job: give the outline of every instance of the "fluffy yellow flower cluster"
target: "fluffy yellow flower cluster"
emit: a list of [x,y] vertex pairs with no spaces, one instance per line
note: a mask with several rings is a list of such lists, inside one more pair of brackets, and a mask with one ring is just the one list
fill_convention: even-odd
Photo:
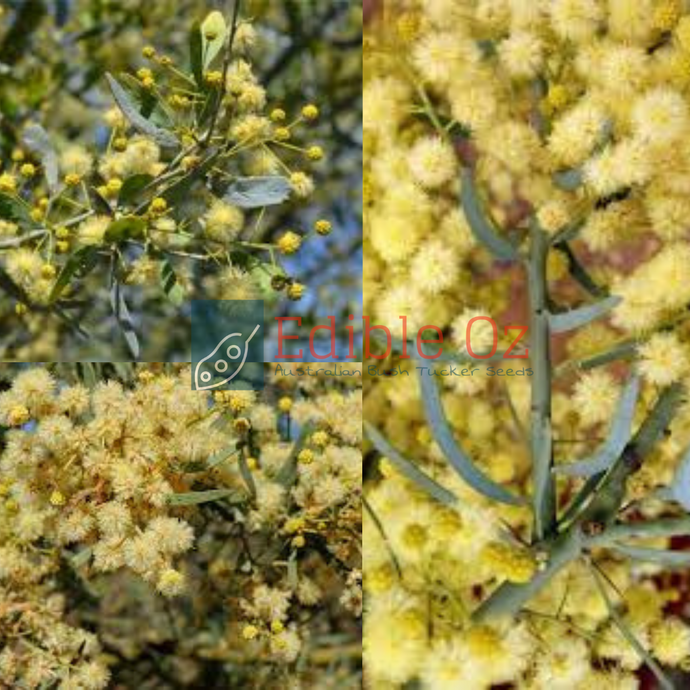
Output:
[[[690,16],[684,2],[578,0],[524,1],[390,0],[374,17],[364,43],[364,94],[365,312],[400,339],[405,315],[409,334],[430,323],[442,330],[445,341],[434,384],[425,383],[412,360],[393,359],[397,377],[370,376],[365,391],[365,417],[372,425],[372,466],[365,492],[365,659],[371,687],[483,688],[506,683],[518,688],[638,687],[637,669],[646,663],[669,688],[659,664],[682,667],[690,657],[688,624],[664,611],[675,594],[669,582],[651,578],[667,564],[690,562],[669,538],[687,532],[687,477],[690,416],[685,392],[690,381],[689,287],[690,245],[687,192],[690,187]],[[467,325],[477,315],[498,321],[497,353],[491,361],[468,361]],[[510,342],[503,326],[529,322],[529,362],[502,362]],[[481,319],[471,330],[473,352],[489,351],[495,340],[491,323]],[[522,365],[533,367],[525,377],[495,374]],[[656,603],[647,616],[638,611],[643,593]],[[453,374],[446,359],[471,368],[471,375]],[[593,541],[583,552],[578,534]],[[664,520],[678,520],[675,533]]]
[[[251,664],[291,663],[310,652],[304,648],[315,609],[333,588],[347,621],[361,615],[360,501],[361,392],[349,384],[339,392],[311,383],[309,401],[277,379],[268,387],[294,402],[290,414],[297,440],[285,426],[281,409],[253,391],[221,391],[212,396],[192,390],[190,368],[153,366],[139,371],[136,383],[127,385],[114,381],[67,385],[43,366],[21,370],[12,377],[11,387],[0,395],[0,422],[6,432],[0,472],[0,683],[37,685],[57,678],[67,687],[102,688],[109,682],[108,661],[95,634],[74,626],[90,598],[77,595],[63,583],[74,580],[89,591],[98,581],[129,589],[148,583],[149,596],[190,599],[213,613],[215,622],[206,630],[190,620],[179,641],[190,654],[236,659],[239,653]],[[229,596],[240,602],[219,634],[212,631]],[[311,463],[298,462],[297,455],[310,452]]]

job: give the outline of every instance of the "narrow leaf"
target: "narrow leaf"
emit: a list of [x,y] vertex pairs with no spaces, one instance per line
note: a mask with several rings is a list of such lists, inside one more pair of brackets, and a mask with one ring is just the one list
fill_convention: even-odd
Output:
[[570,503],[559,521],[559,527],[563,528],[569,525],[573,520],[577,518],[580,514],[587,506],[594,495],[602,480],[605,474],[605,472],[591,475],[583,485]]
[[239,452],[237,448],[235,442],[232,445],[220,451],[212,456],[208,458],[206,464],[209,469],[213,468],[221,464]]
[[24,226],[33,227],[38,227],[37,223],[31,218],[29,208],[17,197],[0,192],[0,219],[11,221]]
[[622,360],[629,360],[636,354],[638,346],[637,340],[625,341],[616,345],[609,350],[592,356],[577,362],[577,366],[583,370],[589,370],[609,363],[613,361]]
[[99,383],[99,376],[94,363],[88,362],[82,362],[77,364],[78,367],[77,374],[80,380],[87,388],[92,389]]
[[96,266],[98,259],[98,248],[91,246],[83,247],[72,254],[63,267],[52,289],[50,300],[52,303],[58,300],[62,292],[69,283],[73,277],[78,278],[82,278],[90,272]]
[[566,191],[573,191],[579,187],[582,183],[583,179],[582,169],[576,168],[556,172],[553,174],[552,179],[556,186]]
[[599,286],[594,280],[582,264],[564,237],[554,242],[554,248],[558,250],[566,257],[570,274],[588,293],[597,298],[603,298],[609,296],[606,288]]
[[204,65],[204,69],[208,69],[213,60],[223,47],[226,38],[227,28],[225,20],[222,13],[218,11],[213,11],[207,15],[201,26],[201,34],[203,41]]
[[164,147],[178,147],[178,139],[171,133],[154,125],[141,114],[125,90],[119,83],[110,73],[106,73],[106,78],[108,82],[115,101],[122,112],[127,119],[138,131],[151,137],[155,142]]
[[0,288],[10,295],[18,301],[27,304],[31,302],[24,290],[14,282],[14,281],[4,269],[0,267]]
[[159,100],[154,91],[149,90],[142,88],[141,82],[131,74],[121,73],[119,82],[125,91],[133,105],[137,108],[138,112],[142,116],[152,124],[165,128],[171,127],[171,124],[166,111],[161,107],[159,107]]
[[257,491],[255,481],[246,459],[243,453],[240,453],[239,458],[239,465],[240,473],[244,481],[250,495],[254,499],[257,497]]
[[287,488],[293,485],[297,477],[297,458],[300,452],[306,443],[308,438],[314,430],[313,424],[307,423],[301,428],[300,433],[292,448],[289,456],[276,475],[277,482]]
[[443,504],[450,506],[456,504],[458,500],[456,496],[439,484],[396,450],[383,436],[377,429],[367,422],[364,422],[364,428],[368,437],[379,453],[395,465],[402,474],[433,498]]
[[402,578],[403,574],[400,562],[391,544],[382,522],[376,512],[367,499],[365,494],[362,494],[362,503],[365,510],[370,517],[386,548],[399,578]]
[[661,668],[639,641],[615,607],[608,594],[601,575],[597,572],[595,568],[591,567],[590,568],[598,588],[603,598],[611,618],[627,642],[631,645],[643,662],[647,664],[656,677],[661,686],[665,690],[674,690],[674,685],[666,676]]
[[299,583],[298,566],[297,555],[297,551],[293,550],[288,560],[287,567],[287,578],[289,587],[294,591],[297,587]]
[[635,560],[644,561],[660,565],[669,568],[682,567],[686,567],[690,566],[690,552],[685,552],[632,546],[615,543],[606,546],[625,555]]
[[519,258],[517,248],[499,233],[500,232],[486,215],[482,207],[476,187],[473,172],[467,167],[463,167],[461,175],[461,204],[468,223],[476,238],[491,252],[499,259],[514,261]]
[[556,314],[550,314],[550,324],[552,333],[559,333],[575,329],[585,325],[598,318],[603,316],[621,302],[621,298],[617,296],[610,296],[594,304],[588,305],[562,313]]
[[639,377],[633,375],[622,391],[607,439],[591,457],[577,462],[556,467],[555,471],[564,475],[588,477],[609,469],[622,454],[632,435],[632,428],[640,387]]
[[105,242],[120,242],[128,239],[139,238],[143,235],[144,230],[146,226],[146,222],[143,218],[136,216],[125,216],[110,223],[105,232],[104,236]]
[[590,537],[587,542],[592,545],[606,545],[611,542],[623,539],[645,539],[661,537],[668,538],[678,536],[690,536],[690,518],[665,518],[650,521],[638,520],[631,522],[614,524],[607,528],[602,534]]
[[170,302],[176,306],[180,306],[185,301],[185,292],[178,282],[176,274],[173,267],[168,259],[163,259],[161,263],[161,284],[166,295]]
[[74,569],[77,569],[89,561],[93,553],[93,547],[87,547],[82,549],[77,553],[70,558],[70,563]]
[[124,205],[131,204],[135,202],[139,195],[154,179],[150,174],[140,173],[128,177],[123,183],[118,196],[118,205]]
[[57,190],[59,177],[58,159],[47,132],[39,124],[32,124],[25,129],[22,136],[22,139],[26,147],[35,155],[39,158],[42,164],[50,192],[53,193]]
[[672,485],[669,487],[671,499],[677,501],[686,511],[690,511],[690,448],[688,448],[682,458],[674,476]]
[[225,498],[232,497],[239,500],[240,496],[236,490],[232,489],[213,489],[204,491],[196,491],[181,493],[170,494],[168,497],[168,503],[175,506],[194,505],[213,501]]
[[420,375],[422,398],[427,418],[435,439],[445,456],[456,471],[475,491],[493,500],[512,505],[519,505],[524,504],[524,500],[515,496],[502,486],[496,483],[476,467],[472,461],[456,442],[451,428],[444,413],[440,394],[434,377],[422,373]]
[[68,327],[79,337],[83,340],[89,340],[91,337],[90,333],[81,325],[81,323],[71,316],[65,313],[64,309],[68,309],[69,301],[67,301],[59,305],[55,305],[54,312],[59,318],[65,322]]
[[241,208],[256,208],[280,204],[288,198],[291,188],[288,180],[284,177],[275,175],[244,178],[239,178],[229,185],[224,195],[224,200]]
[[128,309],[119,281],[115,279],[110,291],[110,297],[111,305],[114,315],[127,344],[128,348],[133,359],[138,360],[140,355],[140,348],[138,339],[131,316]]
[[161,195],[171,205],[182,199],[186,198],[193,183],[202,178],[214,165],[220,154],[218,149],[210,149],[209,153],[202,162],[170,185]]
[[198,86],[203,86],[203,80],[202,47],[202,36],[199,22],[195,22],[192,27],[189,34],[189,51],[190,67]]
[[105,215],[111,217],[115,214],[109,202],[96,188],[92,186],[87,186],[87,192],[94,211],[99,214]]

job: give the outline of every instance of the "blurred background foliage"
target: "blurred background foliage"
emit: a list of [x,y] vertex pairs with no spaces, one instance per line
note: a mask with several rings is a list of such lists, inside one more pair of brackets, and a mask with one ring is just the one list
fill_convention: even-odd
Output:
[[[361,45],[362,5],[345,0],[243,0],[242,16],[253,21],[261,39],[252,56],[255,72],[268,93],[269,106],[279,106],[293,114],[309,101],[318,104],[322,116],[310,130],[310,138],[322,145],[328,158],[315,171],[316,191],[309,199],[283,207],[269,217],[263,241],[269,241],[287,228],[309,228],[317,218],[329,218],[333,224],[333,234],[312,243],[285,263],[286,269],[309,289],[302,301],[271,304],[276,315],[295,314],[304,317],[300,334],[308,339],[308,329],[332,313],[340,324],[353,312],[356,324],[361,314]],[[18,142],[18,133],[27,122],[40,120],[58,142],[74,141],[92,147],[104,147],[103,110],[113,105],[103,74],[135,69],[145,64],[140,50],[148,44],[186,64],[189,28],[215,8],[231,16],[232,1],[160,0],[145,3],[132,0],[16,0],[0,4],[0,152],[6,161]],[[130,359],[108,308],[108,297],[101,277],[93,276],[84,286],[91,298],[79,317],[88,323],[94,338],[79,342],[62,322],[40,315],[35,318],[15,315],[13,299],[0,295],[0,348],[20,352],[25,342],[26,360],[57,359],[104,361]],[[178,310],[161,294],[136,290],[130,306],[143,348],[142,359],[149,361],[185,361],[189,359],[189,307]]]

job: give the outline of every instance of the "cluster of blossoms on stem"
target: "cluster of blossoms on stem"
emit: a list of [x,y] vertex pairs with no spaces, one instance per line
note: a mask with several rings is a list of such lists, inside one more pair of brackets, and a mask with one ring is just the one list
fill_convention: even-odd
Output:
[[361,394],[354,379],[337,391],[318,382],[294,389],[276,381],[261,395],[251,391],[199,392],[192,390],[190,369],[185,365],[140,367],[133,382],[101,381],[90,387],[77,382],[69,385],[42,365],[15,373],[8,390],[0,394],[0,423],[6,432],[0,462],[0,682],[30,687],[57,681],[64,688],[106,688],[112,656],[102,649],[99,624],[83,629],[72,624],[81,620],[84,599],[63,583],[79,582],[81,587],[145,588],[149,596],[205,608],[213,622],[206,631],[197,618],[181,616],[176,624],[187,630],[184,655],[234,659],[239,653],[247,664],[293,664],[301,654],[308,667],[308,641],[322,629],[310,627],[318,606],[330,608],[349,620],[356,636],[356,618],[361,614],[360,495]]
[[228,26],[220,12],[213,12],[193,28],[188,56],[161,53],[151,45],[142,48],[139,65],[119,74],[106,73],[99,82],[104,91],[109,87],[115,104],[103,113],[90,146],[86,137],[73,139],[59,129],[53,132],[46,117],[45,128],[29,115],[13,125],[14,136],[2,145],[8,152],[0,163],[0,250],[8,312],[13,311],[18,333],[6,355],[33,360],[48,358],[61,330],[76,331],[84,316],[85,292],[108,288],[101,277],[108,274],[121,295],[113,307],[118,323],[129,302],[144,294],[178,307],[187,298],[300,300],[307,287],[291,276],[282,260],[332,232],[329,219],[315,218],[309,227],[284,227],[282,217],[289,202],[301,203],[312,195],[325,152],[319,144],[309,140],[309,129],[321,116],[316,104],[305,101],[297,112],[288,112],[266,92],[252,66],[251,55],[262,39],[252,23],[241,19]]
[[[679,503],[662,501],[677,478],[690,437],[690,413],[685,392],[690,381],[690,289],[686,274],[690,263],[690,15],[683,1],[561,0],[530,2],[519,0],[394,0],[381,4],[364,43],[364,196],[365,216],[364,311],[401,338],[405,314],[409,336],[428,323],[443,331],[445,351],[468,358],[467,325],[474,316],[492,317],[498,324],[498,358],[512,341],[502,327],[537,320],[527,304],[535,275],[526,280],[520,260],[529,267],[535,236],[543,237],[546,307],[555,312],[551,338],[548,429],[559,520],[587,481],[565,465],[591,457],[608,433],[633,384],[624,384],[630,370],[639,378],[640,393],[631,405],[629,425],[637,433],[666,390],[682,391],[663,437],[623,481],[619,521],[679,518]],[[489,501],[459,477],[449,462],[447,447],[429,428],[426,398],[412,360],[399,360],[400,377],[370,377],[365,388],[365,417],[395,448],[387,453],[378,438],[364,495],[370,507],[365,516],[365,661],[371,688],[398,688],[415,681],[432,690],[487,688],[505,683],[520,688],[638,688],[639,670],[650,658],[667,667],[686,668],[690,657],[690,632],[683,586],[660,574],[671,560],[651,562],[600,546],[587,555],[597,565],[575,559],[537,589],[516,617],[479,619],[471,614],[494,593],[518,591],[548,569],[549,552],[538,548],[530,506]],[[438,377],[439,401],[451,433],[481,474],[523,496],[534,492],[530,433],[535,416],[530,376],[494,377],[495,367],[526,367],[535,362],[473,361],[474,375]],[[597,299],[605,304],[597,319],[583,319],[580,330],[556,335],[557,317],[570,318]],[[647,535],[640,529],[634,545],[661,553],[677,544],[667,532]],[[490,322],[479,321],[470,332],[474,352],[490,351],[494,338]],[[613,614],[592,580],[593,569],[622,596]],[[432,489],[396,459],[396,449],[434,480]],[[640,647],[631,646],[621,629],[632,631]],[[451,506],[437,484],[458,499]],[[536,335],[531,331],[523,344],[534,348]]]

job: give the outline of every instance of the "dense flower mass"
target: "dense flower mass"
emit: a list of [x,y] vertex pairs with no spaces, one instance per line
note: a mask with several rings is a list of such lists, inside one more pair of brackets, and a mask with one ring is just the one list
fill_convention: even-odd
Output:
[[[192,390],[188,367],[139,367],[134,381],[105,380],[70,384],[44,366],[11,371],[9,389],[0,394],[0,423],[5,432],[0,464],[0,683],[13,687],[34,687],[54,683],[66,688],[103,688],[139,663],[145,673],[147,645],[160,636],[169,641],[169,658],[190,664],[188,684],[199,685],[205,659],[230,660],[240,668],[228,672],[228,683],[245,682],[253,671],[268,688],[279,676],[316,683],[321,655],[332,659],[343,678],[356,678],[359,641],[357,622],[362,607],[360,545],[361,395],[355,377],[336,387],[322,379],[292,387],[276,377],[261,396],[251,391],[219,391],[213,396]],[[130,607],[139,599],[148,608],[167,607],[174,627],[130,610],[121,624],[138,626],[146,633],[132,636],[100,619],[94,601],[106,606]],[[336,634],[346,641],[342,659],[326,638]]]
[[[401,337],[400,315],[407,315],[408,335],[427,323],[443,329],[445,356],[473,369],[472,376],[439,375],[429,382],[408,358],[389,362],[404,375],[371,377],[365,387],[365,411],[371,444],[365,474],[365,665],[370,688],[486,689],[496,686],[523,688],[636,688],[650,672],[660,687],[677,687],[668,679],[690,661],[689,606],[683,577],[670,577],[666,568],[690,563],[679,536],[690,534],[690,454],[689,360],[690,172],[690,15],[687,3],[673,0],[392,0],[376,5],[364,42],[364,95],[365,313]],[[529,361],[504,360],[514,323],[528,326]],[[476,354],[497,348],[492,360],[469,360],[468,337]],[[479,315],[497,322],[496,340],[489,321],[468,322]],[[524,364],[533,375],[510,376]]]

